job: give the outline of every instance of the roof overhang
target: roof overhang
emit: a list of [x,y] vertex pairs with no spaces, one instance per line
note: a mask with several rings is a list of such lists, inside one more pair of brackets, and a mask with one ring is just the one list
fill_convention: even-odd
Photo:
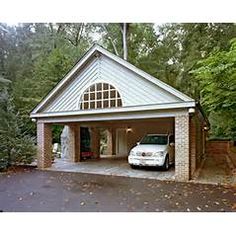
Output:
[[55,117],[42,117],[38,119],[38,122],[48,123],[52,123],[57,124],[61,123],[63,124],[76,122],[80,123],[95,122],[102,122],[107,121],[112,122],[129,120],[131,121],[146,120],[164,118],[173,118],[178,115],[184,115],[188,113],[188,109],[171,109],[167,110],[157,110],[145,111],[121,112],[117,112],[116,115],[109,113],[102,114],[84,115],[63,116]]
[[124,107],[105,109],[84,110],[72,111],[61,112],[43,113],[37,113],[35,114],[31,113],[30,117],[33,118],[44,118],[61,117],[70,116],[68,117],[75,116],[94,115],[105,114],[110,113],[108,114],[113,114],[114,116],[118,113],[126,113],[152,111],[164,110],[177,109],[183,109],[195,107],[195,102],[180,102],[182,103],[178,103],[158,104],[141,106],[129,107]]

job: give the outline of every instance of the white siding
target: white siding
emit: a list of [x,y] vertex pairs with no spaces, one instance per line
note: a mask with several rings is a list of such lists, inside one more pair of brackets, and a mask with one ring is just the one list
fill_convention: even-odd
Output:
[[78,103],[81,95],[91,84],[101,82],[105,82],[110,84],[114,86],[119,92],[121,96],[124,107],[131,106],[148,105],[153,104],[174,103],[183,101],[149,81],[136,74],[123,66],[103,55],[102,54],[99,58],[95,58],[78,74],[76,78],[72,81],[55,97],[51,103],[47,105],[43,112],[75,111],[79,109]]

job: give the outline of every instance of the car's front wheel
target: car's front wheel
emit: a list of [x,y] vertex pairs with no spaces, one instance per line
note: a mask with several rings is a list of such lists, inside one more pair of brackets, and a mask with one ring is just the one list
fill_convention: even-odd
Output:
[[133,169],[138,169],[138,166],[130,164],[130,167]]
[[163,168],[164,170],[168,170],[169,168],[169,156],[167,155],[165,159],[165,164],[164,162]]

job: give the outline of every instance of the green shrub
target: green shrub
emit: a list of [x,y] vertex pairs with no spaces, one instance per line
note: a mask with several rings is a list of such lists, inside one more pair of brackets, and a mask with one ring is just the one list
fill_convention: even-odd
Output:
[[4,155],[3,156],[1,152],[0,154],[0,171],[4,171],[8,166],[9,165],[8,160],[9,162],[8,157],[7,159]]
[[21,130],[23,126],[19,117],[14,108],[13,103],[10,97],[6,88],[2,89],[0,87],[0,170],[4,170],[8,167],[12,165],[19,164],[28,164],[32,162],[36,152],[34,141],[31,137]]

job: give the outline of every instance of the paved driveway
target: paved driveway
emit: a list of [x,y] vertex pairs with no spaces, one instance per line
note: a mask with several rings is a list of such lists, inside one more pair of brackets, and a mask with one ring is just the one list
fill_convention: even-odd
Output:
[[127,158],[120,158],[114,157],[116,158],[102,158],[98,160],[94,159],[88,160],[82,162],[74,163],[67,160],[60,159],[56,159],[54,164],[46,170],[59,171],[70,172],[85,173],[96,174],[116,176],[133,177],[138,178],[142,178],[162,180],[174,180],[175,171],[173,166],[168,171],[164,171],[159,168],[147,168],[133,169],[129,166]]
[[23,170],[25,171],[9,174],[0,174],[0,211],[75,211],[79,212],[86,211],[92,212],[105,211],[125,212],[130,211],[235,211],[236,207],[236,189],[232,187],[227,187],[203,184],[185,183],[176,183],[172,181],[162,181],[146,179],[109,176],[90,174],[49,171],[40,171],[32,168]]

